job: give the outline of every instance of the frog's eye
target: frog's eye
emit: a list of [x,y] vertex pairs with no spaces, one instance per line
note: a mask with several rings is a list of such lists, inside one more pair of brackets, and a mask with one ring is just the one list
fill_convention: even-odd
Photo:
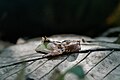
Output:
[[44,37],[42,37],[42,41],[43,43],[47,42],[47,43],[51,42],[46,36]]
[[48,38],[45,36],[46,37],[42,37],[42,41],[45,42],[43,41],[48,41]]

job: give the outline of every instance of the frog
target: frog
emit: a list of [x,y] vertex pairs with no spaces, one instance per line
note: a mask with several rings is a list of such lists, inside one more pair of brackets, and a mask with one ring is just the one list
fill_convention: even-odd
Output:
[[49,39],[46,37],[42,37],[41,44],[39,44],[35,50],[37,53],[41,53],[46,55],[44,56],[54,56],[59,55],[64,53],[77,52],[81,50],[80,41],[78,40],[69,40],[57,41],[53,41]]

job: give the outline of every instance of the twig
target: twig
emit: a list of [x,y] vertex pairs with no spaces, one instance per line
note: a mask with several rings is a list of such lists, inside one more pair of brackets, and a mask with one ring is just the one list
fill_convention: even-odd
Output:
[[[58,55],[56,55],[52,56],[54,55],[40,57],[40,58],[31,59],[29,60],[21,61],[14,63],[2,66],[0,66],[0,68],[2,68],[15,65],[20,64],[25,62],[29,62],[38,60],[48,58],[46,59],[54,58],[60,56],[67,55],[74,54],[78,53],[76,54],[81,53],[88,53],[90,50],[90,52],[101,51],[109,51],[113,50],[116,51],[120,51],[120,48],[96,48],[98,49],[93,49],[81,50],[77,52],[71,52],[65,53]],[[47,52],[46,54],[48,54]],[[42,53],[42,52],[41,51],[41,53]]]
[[96,42],[107,43],[116,44],[114,42],[102,41],[98,40],[100,41],[96,40],[98,41],[93,40],[92,42],[92,40],[90,41],[85,40],[85,42],[92,43]]
[[12,66],[24,63],[25,62],[29,62],[39,60],[44,58],[46,57],[40,57],[42,58],[38,58],[27,60],[21,61],[14,63],[2,66],[0,66],[0,68],[2,68]]

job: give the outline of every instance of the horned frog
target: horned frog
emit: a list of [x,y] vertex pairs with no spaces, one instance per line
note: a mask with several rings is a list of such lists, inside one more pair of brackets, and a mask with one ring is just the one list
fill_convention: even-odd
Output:
[[53,56],[63,54],[65,51],[66,53],[73,52],[77,52],[81,49],[80,45],[80,41],[76,40],[64,40],[60,42],[61,41],[52,41],[50,40],[46,37],[42,37],[41,44],[37,46],[37,48],[35,50],[36,52],[45,54],[45,55],[49,56],[49,55]]

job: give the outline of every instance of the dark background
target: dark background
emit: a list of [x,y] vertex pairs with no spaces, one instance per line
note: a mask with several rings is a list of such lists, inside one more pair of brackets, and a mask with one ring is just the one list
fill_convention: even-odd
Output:
[[114,10],[118,4],[118,1],[120,0],[0,0],[0,39],[7,41],[14,42],[20,37],[27,38],[39,37],[44,36],[48,36],[56,34],[69,34],[67,33],[73,34],[84,35],[92,37],[94,37],[98,36],[103,32],[113,26],[107,25],[106,23],[106,19]]

